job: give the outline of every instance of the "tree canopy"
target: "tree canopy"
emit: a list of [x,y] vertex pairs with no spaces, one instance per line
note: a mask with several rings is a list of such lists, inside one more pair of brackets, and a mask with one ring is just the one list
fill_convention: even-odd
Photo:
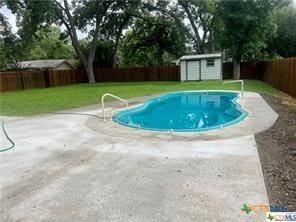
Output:
[[[58,25],[63,25],[65,28],[65,32],[70,38],[73,46],[77,55],[82,62],[84,67],[86,70],[90,84],[95,82],[93,70],[93,63],[95,55],[97,41],[102,34],[102,28],[106,26],[111,21],[113,17],[117,15],[120,10],[127,10],[126,5],[129,5],[134,0],[117,0],[119,1],[107,0],[102,1],[100,0],[79,0],[68,2],[68,0],[58,1],[60,0],[45,0],[41,1],[29,0],[6,0],[9,8],[21,18],[21,24],[20,35],[24,38],[33,34],[45,24],[50,24],[55,23]],[[90,40],[89,49],[87,53],[83,51],[78,38],[78,31],[87,32]]]
[[296,55],[296,8],[294,7],[285,7],[281,9],[276,11],[274,15],[275,21],[277,27],[277,31],[274,37],[269,39],[268,46],[269,52],[274,55],[277,55],[283,57],[295,57]]
[[0,25],[1,23],[3,29],[0,32],[0,67],[1,69],[7,67],[7,65],[13,66],[17,66],[17,62],[22,56],[21,50],[21,45],[19,39],[12,33],[11,28],[6,18],[3,14],[0,13]]
[[237,80],[241,77],[239,72],[241,59],[254,59],[259,56],[263,49],[267,47],[266,41],[275,34],[276,27],[272,19],[273,2],[268,0],[262,0],[258,1],[254,0],[234,1],[223,0],[219,2],[218,8],[221,27],[217,30],[218,34],[217,37],[221,47],[228,50],[227,51],[234,61],[234,76]]
[[189,21],[189,29],[190,31],[186,33],[193,42],[193,46],[196,53],[212,52],[215,50],[214,33],[214,26],[216,18],[216,1],[212,0],[198,0],[200,1],[192,0],[178,0],[178,4],[181,12],[185,18]]
[[167,17],[161,16],[148,16],[136,20],[132,31],[127,33],[121,47],[121,54],[124,66],[132,66],[136,65],[140,66],[151,65],[163,65],[165,62],[165,57],[177,58],[182,55],[185,51],[185,38],[184,33],[181,32],[179,27],[175,24],[173,20]]
[[[98,40],[96,46],[96,50],[94,58],[93,66],[96,68],[108,68],[113,66],[114,50],[115,46],[115,42],[111,40]],[[83,51],[86,52],[89,50],[90,45],[90,41],[89,41],[86,39],[81,41],[81,46]]]
[[74,48],[69,42],[68,38],[63,38],[60,29],[57,27],[52,26],[50,27],[44,27],[36,32],[34,36],[28,41],[23,48],[24,58],[25,60],[46,59],[69,59],[74,58],[75,54]]
[[[216,0],[178,0],[174,1],[166,0],[61,0],[4,0],[0,6],[6,5],[17,17],[19,29],[17,34],[12,33],[4,16],[0,14],[0,21],[5,28],[0,35],[0,63],[4,65],[18,60],[31,59],[65,58],[74,56],[80,60],[88,75],[89,82],[94,82],[93,67],[106,67],[115,66],[119,64],[125,66],[162,65],[185,54],[196,54],[223,51],[233,59],[234,65],[235,77],[239,79],[239,65],[242,60],[268,59],[280,56],[284,57],[295,56],[296,23],[295,14],[295,6],[293,7],[290,0],[246,0],[240,1]],[[85,39],[80,36],[82,32]]]

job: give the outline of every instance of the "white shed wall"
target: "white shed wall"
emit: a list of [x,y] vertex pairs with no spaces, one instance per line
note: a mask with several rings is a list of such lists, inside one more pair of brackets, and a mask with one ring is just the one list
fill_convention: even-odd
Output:
[[[207,67],[207,58],[201,58],[200,60],[196,60],[192,61],[188,60],[182,60],[180,61],[181,81],[192,80],[207,80],[222,79],[222,75],[221,58],[214,58],[215,62],[214,66],[211,66]],[[200,65],[201,67],[198,66]]]
[[201,80],[221,79],[221,59],[219,58],[215,58],[215,62],[214,66],[210,67],[207,67],[207,64],[206,59],[202,59],[201,62]]
[[199,66],[200,62],[198,61],[188,61],[187,64],[187,80],[200,80],[200,68]]
[[180,62],[181,76],[181,81],[186,81],[187,80],[186,77],[186,61],[182,61]]

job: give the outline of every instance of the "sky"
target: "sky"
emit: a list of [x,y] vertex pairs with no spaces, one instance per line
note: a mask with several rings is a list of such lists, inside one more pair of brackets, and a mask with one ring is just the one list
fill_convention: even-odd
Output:
[[7,18],[9,23],[11,26],[13,33],[16,33],[17,32],[16,19],[15,15],[13,15],[9,9],[5,6],[4,6],[0,8],[0,12]]

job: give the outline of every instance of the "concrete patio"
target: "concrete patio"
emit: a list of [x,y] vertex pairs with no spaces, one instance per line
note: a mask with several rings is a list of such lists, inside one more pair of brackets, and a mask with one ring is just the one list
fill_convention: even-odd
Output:
[[[257,204],[268,204],[267,197],[255,140],[253,134],[244,135],[233,138],[221,138],[217,140],[178,140],[172,141],[142,139],[138,138],[118,137],[108,134],[103,134],[89,127],[89,122],[102,119],[84,115],[64,114],[46,114],[37,116],[7,120],[6,125],[7,131],[16,143],[16,147],[12,150],[0,154],[1,221],[225,221],[230,222],[245,221],[252,219],[260,221],[265,220],[264,213],[255,213],[248,215],[240,209],[244,203]],[[88,107],[83,109],[72,110],[68,112],[79,114],[83,113],[101,115],[96,107]],[[269,125],[273,124],[277,116],[268,106],[265,111],[270,112]],[[253,117],[257,116],[259,112],[253,112]]]

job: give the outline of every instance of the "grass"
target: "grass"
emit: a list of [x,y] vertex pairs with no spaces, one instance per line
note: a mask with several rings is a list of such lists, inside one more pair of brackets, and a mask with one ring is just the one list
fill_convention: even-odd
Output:
[[[124,83],[109,83],[87,84],[81,84],[59,87],[36,89],[21,91],[1,93],[0,98],[1,105],[0,114],[5,115],[20,116],[37,114],[68,109],[90,105],[98,103],[102,95],[107,92],[117,95],[124,98],[129,98],[139,96],[149,95],[171,91],[188,90],[213,89],[240,90],[239,84],[238,83],[223,85],[222,81],[216,80],[214,81],[188,82],[158,82]],[[275,88],[261,81],[253,80],[247,80],[245,83],[245,90],[255,92],[270,94],[277,94],[278,92]]]

